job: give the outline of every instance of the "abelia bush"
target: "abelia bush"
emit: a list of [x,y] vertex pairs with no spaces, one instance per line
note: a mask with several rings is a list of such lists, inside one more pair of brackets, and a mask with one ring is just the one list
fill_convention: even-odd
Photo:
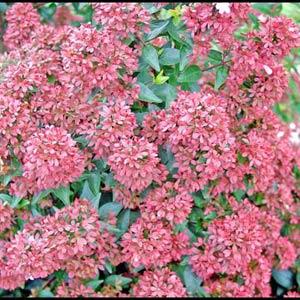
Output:
[[[243,297],[299,297],[300,275],[299,245],[300,185],[299,94],[300,20],[282,4],[264,3],[52,3],[0,3],[0,13],[3,47],[0,60],[0,296],[24,297]],[[288,11],[293,19],[286,17]]]

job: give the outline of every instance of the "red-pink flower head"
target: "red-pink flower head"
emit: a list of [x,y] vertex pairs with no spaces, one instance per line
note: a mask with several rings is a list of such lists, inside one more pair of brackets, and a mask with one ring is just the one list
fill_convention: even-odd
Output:
[[187,293],[181,281],[176,274],[176,273],[171,271],[167,268],[157,269],[153,271],[146,271],[140,276],[137,284],[133,288],[133,295],[136,297],[186,297]]
[[24,195],[24,192],[37,193],[43,190],[66,185],[73,181],[83,173],[85,166],[85,157],[76,146],[75,142],[67,132],[66,130],[52,126],[39,130],[30,137],[24,144],[22,151],[24,157],[23,160],[23,176],[17,178],[12,188],[13,192],[19,195]]
[[14,3],[11,7],[6,13],[6,18],[8,25],[5,33],[3,38],[5,45],[10,49],[16,49],[23,45],[24,43],[28,43],[30,41],[32,32],[39,26],[41,25],[40,20],[39,14],[33,7],[33,3]]
[[114,178],[133,191],[141,191],[151,184],[153,181],[160,183],[165,180],[168,173],[164,165],[161,164],[159,159],[157,146],[149,142],[144,138],[135,138],[133,139],[127,139],[121,140],[118,147],[116,146],[113,154],[109,157],[108,162],[114,174]]

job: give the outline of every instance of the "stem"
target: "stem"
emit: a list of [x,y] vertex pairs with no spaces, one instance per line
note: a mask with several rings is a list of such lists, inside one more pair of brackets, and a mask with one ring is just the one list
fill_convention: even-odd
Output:
[[228,60],[226,61],[225,61],[221,63],[214,65],[204,69],[201,69],[202,72],[208,71],[214,68],[224,65],[232,60]]

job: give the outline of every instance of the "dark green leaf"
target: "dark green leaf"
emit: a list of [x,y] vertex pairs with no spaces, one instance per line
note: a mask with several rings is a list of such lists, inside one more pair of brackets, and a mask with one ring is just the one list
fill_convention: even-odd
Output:
[[178,49],[172,48],[165,48],[163,52],[159,59],[160,64],[163,65],[174,65],[180,62],[180,52]]
[[123,286],[128,284],[133,281],[131,280],[133,279],[129,278],[119,275],[111,275],[105,279],[105,284],[110,285],[115,287],[118,286]]
[[216,63],[220,63],[222,60],[222,56],[223,56],[222,52],[212,49],[209,52],[208,57]]
[[69,186],[63,187],[63,186],[57,189],[53,190],[52,189],[52,193],[64,203],[64,205],[69,205],[70,203],[70,199],[71,193],[70,188]]
[[101,219],[107,219],[110,213],[112,213],[116,216],[119,214],[123,207],[119,202],[110,202],[103,205],[99,208],[99,215]]
[[272,271],[272,275],[276,282],[283,287],[287,289],[290,289],[293,285],[293,273],[289,270],[279,270],[273,269]]
[[217,90],[224,84],[227,78],[228,74],[228,67],[226,66],[221,66],[217,68],[215,84],[214,88]]
[[246,193],[244,193],[246,192],[240,189],[238,189],[234,191],[233,194],[234,196],[237,200],[238,201],[240,202]]
[[159,61],[158,59],[158,55],[156,50],[153,46],[149,45],[148,45],[144,47],[142,51],[142,56],[146,63],[150,65],[152,67],[158,72],[160,71]]
[[176,99],[177,95],[177,91],[175,87],[167,83],[165,83],[161,85],[152,85],[151,88],[156,95],[163,99],[166,104],[166,107],[168,107],[172,101]]
[[183,47],[180,51],[180,59],[179,70],[180,72],[183,71],[186,66],[189,62],[189,56],[192,52],[192,50],[186,47]]
[[200,79],[201,75],[201,71],[199,67],[195,65],[190,65],[192,66],[189,66],[180,74],[178,78],[178,82],[183,82],[181,83],[190,82],[196,82]]
[[151,32],[147,35],[145,40],[148,41],[149,41],[155,38],[159,35],[164,32],[168,25],[171,19],[167,19],[169,20],[164,20],[152,21],[151,25],[150,26]]
[[161,103],[164,101],[161,99],[157,96],[154,93],[151,89],[142,83],[139,83],[141,89],[139,97],[141,100],[152,103]]

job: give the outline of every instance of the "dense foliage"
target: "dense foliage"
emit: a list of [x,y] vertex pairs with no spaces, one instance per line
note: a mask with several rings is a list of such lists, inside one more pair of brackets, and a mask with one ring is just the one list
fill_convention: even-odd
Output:
[[300,277],[299,244],[300,159],[298,115],[300,111],[299,88],[299,57],[300,51],[299,4],[293,7],[280,4],[220,3],[50,3],[0,3],[2,41],[0,61],[0,184],[0,292],[2,296],[76,297],[81,296],[165,296],[181,297],[238,296],[299,296]]

